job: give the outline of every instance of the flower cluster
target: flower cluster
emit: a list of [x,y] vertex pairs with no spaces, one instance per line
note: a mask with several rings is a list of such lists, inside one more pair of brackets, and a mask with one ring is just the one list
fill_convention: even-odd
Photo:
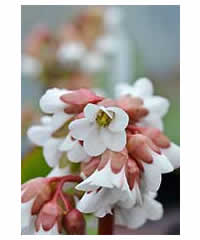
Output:
[[83,89],[72,91],[61,89],[49,89],[40,100],[40,106],[43,112],[50,114],[41,119],[41,125],[31,127],[28,131],[28,135],[32,142],[43,147],[44,156],[48,164],[52,167],[59,169],[59,163],[64,155],[71,162],[81,162],[81,172],[80,174],[83,179],[76,187],[76,189],[85,192],[83,196],[77,204],[78,211],[85,213],[93,213],[98,217],[103,217],[107,214],[115,214],[116,223],[132,228],[137,228],[144,224],[147,219],[153,220],[157,220],[161,218],[163,213],[163,209],[161,204],[155,200],[156,195],[161,183],[162,174],[169,173],[179,166],[179,147],[170,141],[163,133],[163,123],[162,119],[168,110],[169,104],[168,100],[159,96],[154,96],[152,83],[147,79],[143,78],[136,81],[135,85],[131,86],[124,84],[116,87],[116,99],[113,100],[99,96],[89,90]]
[[57,29],[59,30],[54,34],[45,26],[42,25],[35,28],[25,42],[25,46],[22,61],[22,72],[26,75],[39,79],[49,87],[59,86],[71,89],[76,89],[82,87],[90,88],[92,84],[91,75],[95,74],[106,70],[110,64],[111,60],[118,50],[117,41],[117,37],[120,31],[120,17],[116,9],[99,7],[93,7],[82,13],[71,22],[65,24]]
[[85,221],[83,215],[80,211],[75,208],[76,202],[76,198],[63,191],[63,187],[64,183],[69,182],[80,182],[81,178],[77,176],[67,176],[65,177],[61,177],[39,178],[33,179],[22,185],[22,193],[21,198],[22,206],[21,210],[22,214],[22,234],[30,235],[56,235],[64,233],[71,234],[85,234]]

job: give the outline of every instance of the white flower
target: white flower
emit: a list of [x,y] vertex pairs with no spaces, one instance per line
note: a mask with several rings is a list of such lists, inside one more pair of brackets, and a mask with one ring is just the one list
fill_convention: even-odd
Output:
[[174,143],[173,144],[171,141],[170,146],[169,148],[165,148],[161,149],[161,151],[169,160],[173,166],[174,168],[175,169],[180,167],[180,147]]
[[59,149],[64,152],[67,152],[67,156],[70,161],[73,162],[78,162],[87,161],[91,158],[90,157],[85,151],[84,148],[83,148],[78,140],[73,140],[70,133],[68,135],[61,145]]
[[61,89],[53,88],[48,90],[47,90],[45,94],[41,97],[40,102],[40,106],[41,110],[45,113],[51,114],[54,113],[58,113],[63,112],[64,108],[68,105],[59,98],[63,95],[69,93],[71,93],[71,91],[65,89]]
[[142,177],[142,182],[145,189],[149,191],[153,191],[154,192],[158,190],[161,184],[162,176],[162,174],[172,172],[174,169],[171,163],[167,157],[163,154],[158,154],[155,152],[151,151],[152,156],[153,158],[153,162],[150,164],[143,162],[143,166],[144,170]]
[[131,192],[129,189],[129,192],[115,188],[115,187],[111,189],[109,188],[101,188],[101,189],[90,192],[86,192],[79,202],[77,206],[77,207],[81,212],[88,213],[94,213],[95,216],[100,217],[104,217],[107,213],[112,214],[112,208],[113,210],[116,206],[124,208],[130,208],[134,206],[138,201],[139,198],[140,200],[140,193],[137,183]]
[[70,131],[72,136],[76,139],[83,141],[83,146],[87,154],[91,156],[97,156],[104,152],[107,148],[114,151],[121,151],[125,147],[126,141],[126,134],[125,129],[128,123],[129,118],[127,114],[122,110],[116,107],[111,107],[105,108],[105,107],[92,104],[88,104],[84,109],[84,114],[85,118],[79,119],[71,122],[69,126]]
[[[137,159],[140,163],[143,169],[141,178],[142,184],[146,191],[156,192],[159,188],[161,183],[162,175],[163,174],[171,172],[179,166],[180,152],[179,147],[173,143],[168,142],[167,138],[166,141],[167,145],[166,148],[159,147],[152,142],[148,140],[151,140],[141,135],[136,134],[131,137],[128,142],[129,148],[129,154],[133,159]],[[158,133],[156,136],[156,139],[162,139],[161,137],[159,138]]]
[[42,125],[34,126],[28,129],[28,130],[27,134],[30,140],[35,144],[43,147],[43,152],[45,159],[47,163],[50,167],[54,167],[58,165],[59,164],[59,160],[62,154],[62,153],[59,149],[59,147],[63,141],[65,139],[61,138],[62,139],[52,137],[52,135],[55,130],[56,129],[52,128],[51,124],[44,124]]
[[52,117],[48,116],[41,118],[41,125],[35,126],[29,128],[27,134],[30,140],[35,144],[43,147],[43,153],[46,160],[49,166],[53,167],[57,166],[62,153],[59,149],[60,145],[64,140],[64,138],[56,138],[52,137],[53,133],[62,126],[66,121],[70,119],[73,115],[67,114],[64,112],[64,108],[68,105],[60,100],[60,96],[61,96],[69,91],[65,90],[53,89],[49,90],[41,97],[40,102],[40,106],[43,111],[47,113],[51,113],[55,114]]
[[130,191],[127,182],[125,174],[125,167],[122,167],[122,168],[119,173],[113,173],[112,169],[111,168],[111,160],[108,161],[108,162],[102,170],[100,170],[96,169],[94,173],[87,178],[82,182],[76,186],[76,189],[83,191],[86,191],[97,190],[99,187],[112,188],[116,187],[118,189],[122,189],[120,190],[129,192]]
[[72,64],[80,64],[80,62],[84,56],[86,52],[86,49],[84,45],[80,42],[69,42],[71,43],[66,43],[60,46],[57,53],[57,57],[60,63],[64,64],[68,64],[72,66],[74,65]]
[[54,88],[49,90],[41,97],[40,102],[40,108],[46,113],[50,113],[54,115],[50,116],[46,116],[41,118],[41,125],[35,126],[29,128],[27,134],[30,140],[35,144],[43,147],[43,153],[46,161],[50,167],[56,167],[59,163],[59,161],[63,153],[64,152],[68,151],[67,155],[71,161],[77,162],[82,161],[88,158],[88,156],[85,152],[83,148],[78,141],[70,141],[71,137],[68,135],[68,131],[64,132],[62,136],[54,136],[54,133],[65,125],[66,122],[72,118],[75,114],[65,114],[64,109],[69,105],[60,100],[60,98],[63,94],[70,93],[70,91],[63,89],[58,89]]
[[131,228],[135,229],[142,226],[147,220],[158,220],[162,218],[163,214],[163,209],[162,204],[157,201],[154,199],[156,195],[156,194],[149,192],[148,193],[144,193],[142,197],[142,203],[138,204],[137,204],[132,208],[129,209],[117,207],[115,209],[115,214],[116,224],[122,225]]
[[117,85],[116,88],[115,92],[116,96],[130,95],[134,97],[138,97],[144,100],[144,106],[149,112],[150,113],[139,122],[139,125],[144,126],[149,126],[153,127],[158,128],[163,131],[163,124],[162,119],[166,114],[168,111],[169,105],[169,101],[165,98],[158,96],[154,96],[153,93],[153,86],[150,80],[149,80],[145,78],[142,78],[137,80],[133,86],[124,83],[122,84]]
[[159,188],[161,184],[162,176],[162,174],[164,174],[172,172],[172,171],[180,166],[180,151],[179,146],[173,143],[170,143],[170,147],[168,148],[161,148],[161,154],[157,154],[156,152],[151,151],[152,156],[154,161],[150,164],[144,162],[143,164],[144,170],[142,180],[142,184],[145,190],[147,191],[156,192]]

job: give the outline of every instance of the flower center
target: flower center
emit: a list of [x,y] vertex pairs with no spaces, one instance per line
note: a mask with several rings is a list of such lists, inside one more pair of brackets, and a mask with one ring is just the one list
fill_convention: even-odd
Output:
[[108,126],[112,120],[112,118],[107,115],[104,111],[100,110],[97,114],[96,121],[97,122],[99,126],[104,127]]

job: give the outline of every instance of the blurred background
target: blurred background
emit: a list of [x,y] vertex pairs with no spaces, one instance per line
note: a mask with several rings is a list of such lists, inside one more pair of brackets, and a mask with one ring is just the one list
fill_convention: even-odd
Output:
[[[171,104],[170,110],[168,114],[165,118],[165,133],[171,140],[178,144],[180,143],[180,104],[179,100],[180,96],[180,71],[179,67],[180,63],[180,10],[179,6],[169,6],[124,6],[118,7],[120,15],[120,35],[122,50],[118,54],[118,60],[111,60],[114,62],[107,72],[102,70],[103,74],[95,74],[96,82],[95,88],[103,89],[106,92],[112,94],[112,85],[118,81],[125,81],[132,83],[139,77],[148,77],[153,81],[156,94],[166,97],[170,100]],[[45,176],[50,170],[46,165],[41,156],[41,149],[34,150],[34,154],[30,154],[32,147],[26,136],[25,131],[27,127],[35,121],[32,116],[32,110],[39,115],[39,99],[44,91],[44,86],[42,82],[36,80],[37,77],[30,77],[22,71],[22,80],[21,84],[22,88],[22,182],[37,176]],[[158,200],[163,203],[165,210],[165,214],[162,220],[158,222],[149,222],[138,230],[132,231],[118,227],[116,229],[116,234],[170,234],[172,235],[180,233],[180,213],[179,209],[180,197],[180,176],[179,169],[173,173],[164,175],[162,184],[158,194]],[[27,38],[32,32],[34,28],[40,24],[47,25],[49,30],[53,32],[57,31],[58,27],[64,23],[69,22],[81,13],[87,10],[87,6],[37,6],[22,6],[21,19],[22,57],[24,56],[25,48],[27,42]],[[95,234],[94,221],[91,225],[90,234]],[[109,78],[112,83],[112,84],[107,83]]]

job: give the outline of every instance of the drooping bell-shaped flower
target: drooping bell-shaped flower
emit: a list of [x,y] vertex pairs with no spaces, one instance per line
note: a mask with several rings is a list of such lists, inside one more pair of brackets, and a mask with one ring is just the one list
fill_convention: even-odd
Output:
[[31,225],[31,223],[33,219],[33,215],[37,214],[44,203],[50,199],[51,197],[52,192],[50,186],[45,178],[37,178],[32,180],[31,180],[22,185],[21,204],[21,210],[22,230]]

